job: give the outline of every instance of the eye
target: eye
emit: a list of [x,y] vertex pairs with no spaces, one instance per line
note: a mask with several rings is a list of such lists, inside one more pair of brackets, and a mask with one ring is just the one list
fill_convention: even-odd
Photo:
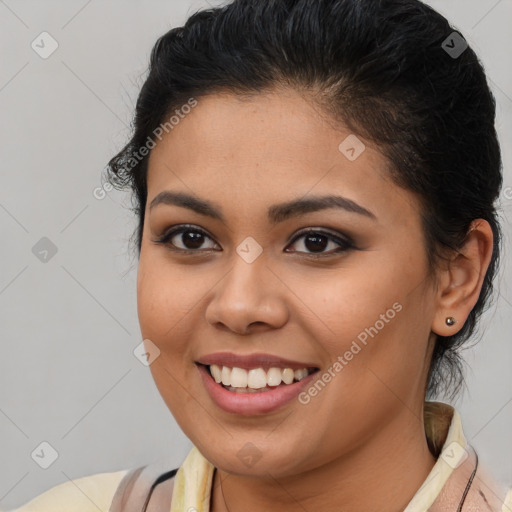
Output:
[[[324,231],[309,229],[301,233],[293,239],[292,245],[296,243],[299,239],[304,238],[302,245],[308,250],[313,251],[310,253],[305,253],[318,257],[327,256],[354,248],[354,246],[351,240],[347,238],[343,238]],[[332,251],[326,252],[322,252],[330,243],[338,246],[338,248]]]
[[[182,225],[167,232],[160,238],[154,242],[165,245],[171,250],[184,253],[196,253],[215,249],[216,244],[210,236],[200,228],[192,225]],[[354,245],[350,239],[338,236],[331,233],[311,228],[298,234],[293,240],[292,245],[297,244],[297,241],[303,238],[302,244],[307,250],[312,252],[306,253],[313,257],[320,257],[327,256],[354,248]],[[206,240],[213,241],[213,246],[202,248]],[[323,252],[329,245],[329,243],[334,245],[334,250],[327,252]],[[293,252],[286,249],[285,252]]]
[[[167,246],[172,250],[191,253],[194,252],[200,252],[199,250],[205,242],[205,239],[213,240],[201,229],[192,225],[183,225],[165,233],[161,238],[156,240],[156,242]],[[204,250],[209,250],[213,247],[208,247]],[[178,246],[181,242],[182,247]]]

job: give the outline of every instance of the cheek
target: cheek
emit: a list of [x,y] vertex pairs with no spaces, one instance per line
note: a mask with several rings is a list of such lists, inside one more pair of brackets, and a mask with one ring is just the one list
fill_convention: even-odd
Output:
[[385,259],[375,258],[372,264],[362,264],[357,268],[338,269],[333,273],[297,281],[294,291],[303,301],[307,307],[301,319],[303,328],[320,344],[325,357],[324,362],[336,375],[332,399],[350,402],[366,397],[378,396],[381,401],[387,398],[387,385],[401,394],[413,389],[425,362],[425,345],[429,332],[428,309],[425,294],[425,285],[418,267],[397,265],[396,260],[390,265],[386,265]]
[[177,340],[176,333],[181,326],[183,320],[197,304],[200,299],[201,288],[195,285],[190,276],[185,272],[172,271],[171,267],[160,259],[153,258],[148,254],[141,258],[139,265],[137,283],[137,309],[142,335],[146,338],[152,339],[157,345],[164,345],[172,340]]
[[[191,404],[186,399],[187,395],[183,387],[185,382],[190,381],[192,372],[196,372],[196,368],[191,364],[184,364],[184,360],[189,360],[187,352],[189,335],[184,332],[187,323],[183,321],[192,306],[185,293],[191,289],[180,282],[180,275],[171,275],[165,272],[165,265],[145,255],[140,258],[137,282],[137,305],[140,328],[143,339],[148,339],[158,347],[160,354],[149,367],[154,381],[164,401],[181,426],[186,429],[186,417],[193,415],[190,410]],[[181,277],[182,281],[187,278]]]
[[[403,293],[396,271],[392,268],[380,269],[374,264],[369,266],[364,265],[343,269],[337,269],[332,273],[317,274],[312,278],[305,278],[295,283],[294,292],[303,302],[309,311],[302,319],[311,322],[310,327],[312,333],[316,332],[326,343],[329,351],[334,357],[348,349],[352,340],[368,337],[367,331],[373,328],[377,323],[377,330],[383,334],[388,331],[399,315],[400,304]],[[314,332],[312,323],[316,324]]]

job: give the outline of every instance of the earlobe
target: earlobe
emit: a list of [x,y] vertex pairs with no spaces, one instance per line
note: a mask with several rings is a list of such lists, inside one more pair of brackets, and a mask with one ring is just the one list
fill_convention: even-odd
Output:
[[482,219],[477,219],[472,222],[464,245],[451,258],[444,269],[440,271],[436,313],[433,320],[432,331],[441,336],[451,336],[461,329],[479,297],[485,275],[491,261],[493,249],[493,235],[492,230],[488,222]]

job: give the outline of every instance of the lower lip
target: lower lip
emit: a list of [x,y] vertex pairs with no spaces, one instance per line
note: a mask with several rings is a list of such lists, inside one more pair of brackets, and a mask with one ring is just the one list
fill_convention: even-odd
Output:
[[282,407],[297,397],[304,388],[308,386],[314,376],[317,372],[311,374],[299,381],[291,384],[278,386],[270,391],[252,393],[250,392],[236,392],[230,391],[214,380],[206,366],[197,364],[198,369],[206,388],[216,405],[227,412],[245,415],[263,414],[273,411]]

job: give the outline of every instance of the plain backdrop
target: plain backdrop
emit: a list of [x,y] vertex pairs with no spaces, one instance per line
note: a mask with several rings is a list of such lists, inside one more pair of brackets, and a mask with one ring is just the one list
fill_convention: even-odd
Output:
[[[96,195],[106,162],[128,139],[135,100],[146,73],[150,51],[157,38],[172,27],[182,25],[195,10],[209,6],[206,1],[174,0],[129,1],[125,0],[70,0],[66,1],[0,0],[1,65],[0,70],[0,176],[0,321],[2,353],[0,360],[0,508],[7,510],[18,506],[60,482],[96,473],[118,471],[170,455],[174,468],[180,465],[191,446],[163,402],[147,368],[132,353],[141,341],[136,308],[136,256],[129,253],[128,240],[135,226],[128,195],[115,191]],[[482,318],[483,339],[473,348],[463,353],[469,367],[467,374],[468,391],[454,404],[461,414],[467,438],[499,481],[512,483],[512,305],[510,255],[512,197],[511,150],[512,120],[512,0],[434,0],[427,2],[447,17],[464,35],[483,62],[497,101],[497,124],[504,158],[505,190],[501,199],[501,214],[505,231],[505,249],[496,304]],[[36,453],[53,454],[43,442],[50,444],[59,456],[47,469],[42,469]],[[47,59],[40,56],[57,44],[57,48]]]

